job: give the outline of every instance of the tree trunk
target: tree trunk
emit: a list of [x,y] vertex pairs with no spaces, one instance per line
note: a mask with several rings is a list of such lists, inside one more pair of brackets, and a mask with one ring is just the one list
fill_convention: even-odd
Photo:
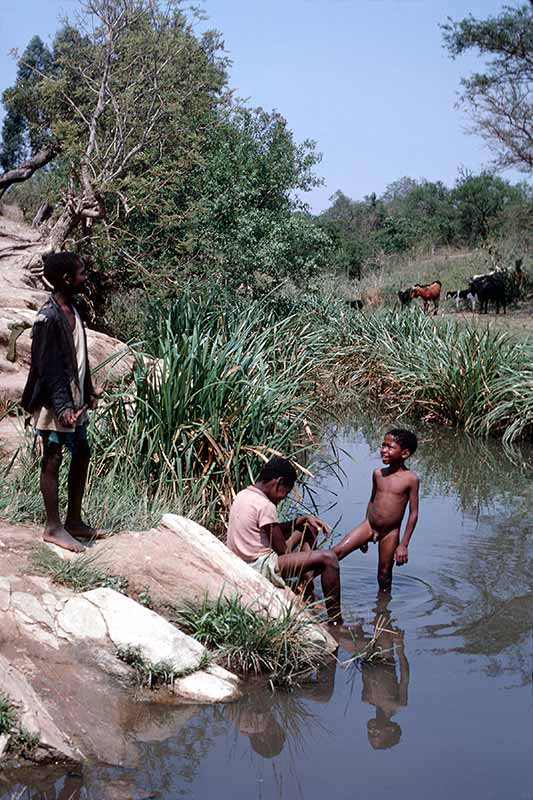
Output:
[[44,147],[34,156],[19,166],[0,175],[0,199],[7,189],[13,184],[22,182],[30,178],[36,171],[50,162],[59,154],[59,148],[57,145],[49,145]]
[[32,227],[37,228],[47,220],[49,219],[53,211],[53,207],[48,201],[44,201],[40,206],[32,222]]

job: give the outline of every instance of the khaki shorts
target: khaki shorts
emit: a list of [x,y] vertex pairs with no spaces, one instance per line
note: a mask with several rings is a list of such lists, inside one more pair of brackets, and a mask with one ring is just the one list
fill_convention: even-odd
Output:
[[278,555],[273,551],[260,556],[255,560],[249,563],[250,566],[268,580],[272,584],[276,587],[285,589],[286,585],[279,570]]

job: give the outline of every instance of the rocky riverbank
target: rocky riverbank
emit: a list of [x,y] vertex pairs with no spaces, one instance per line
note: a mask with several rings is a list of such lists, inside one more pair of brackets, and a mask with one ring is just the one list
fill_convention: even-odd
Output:
[[[240,696],[242,689],[240,678],[210,661],[205,648],[158,613],[112,588],[99,588],[79,593],[53,582],[49,576],[35,574],[33,554],[40,540],[39,528],[0,523],[1,574],[0,579],[0,691],[11,698],[18,725],[36,741],[29,757],[41,761],[78,761],[87,759],[122,765],[135,764],[138,730],[130,728],[133,717],[138,725],[146,704],[160,703],[172,709],[185,703],[231,702]],[[158,528],[147,532],[123,532],[93,545],[91,553],[99,567],[121,577],[129,592],[150,597],[150,605],[162,612],[167,605],[239,595],[243,602],[274,618],[295,603],[293,594],[275,588],[234,555],[217,538],[191,520],[167,514]],[[135,669],[123,655],[133,651],[154,670],[163,665],[173,680],[156,692],[135,686]],[[308,630],[330,650],[336,645],[324,628],[316,623]],[[17,757],[4,742],[4,763]],[[81,558],[53,548],[68,560]]]

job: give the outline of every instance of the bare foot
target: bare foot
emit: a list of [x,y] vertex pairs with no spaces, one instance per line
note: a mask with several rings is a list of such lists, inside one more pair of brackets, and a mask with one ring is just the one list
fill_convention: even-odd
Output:
[[64,528],[61,527],[56,529],[45,529],[43,536],[44,541],[55,545],[69,551],[79,553],[85,550],[84,546],[74,539]]
[[67,519],[65,522],[65,529],[76,538],[85,539],[92,539],[97,540],[105,537],[105,533],[95,529],[81,521],[71,521]]

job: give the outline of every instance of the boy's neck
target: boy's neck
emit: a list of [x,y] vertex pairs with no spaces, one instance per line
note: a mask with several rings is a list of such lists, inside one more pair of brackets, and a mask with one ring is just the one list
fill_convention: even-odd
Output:
[[61,306],[70,307],[72,306],[72,297],[69,292],[61,291],[57,291],[52,295],[57,303]]
[[389,464],[387,467],[389,474],[392,474],[398,471],[408,469],[405,464],[405,461],[401,460],[403,461],[397,462],[394,464]]

